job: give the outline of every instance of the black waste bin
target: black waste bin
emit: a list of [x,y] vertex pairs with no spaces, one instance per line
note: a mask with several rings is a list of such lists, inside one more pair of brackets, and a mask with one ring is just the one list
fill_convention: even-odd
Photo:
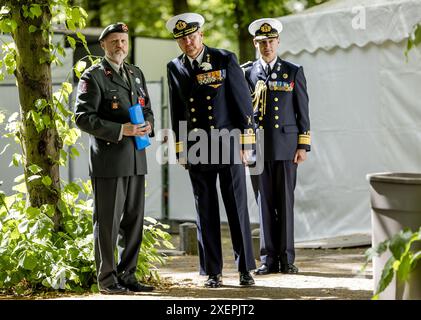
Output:
[[[366,175],[370,185],[371,204],[372,240],[372,246],[375,247],[380,243],[390,238],[401,230],[407,227],[414,231],[418,231],[421,225],[421,173],[375,173]],[[417,267],[411,274],[409,281],[405,283],[401,283],[395,277],[390,284],[379,296],[380,299],[392,299],[390,300],[412,299],[421,300],[421,263],[418,263]],[[373,259],[373,270],[374,290],[376,289],[384,266],[391,255],[388,251]],[[416,250],[421,249],[417,246]]]

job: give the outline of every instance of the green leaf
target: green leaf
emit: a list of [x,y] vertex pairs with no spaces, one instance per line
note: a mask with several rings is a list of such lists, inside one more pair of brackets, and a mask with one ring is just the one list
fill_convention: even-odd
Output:
[[22,193],[27,193],[27,190],[25,182],[22,183],[17,185],[16,185],[12,187],[12,190]]
[[24,181],[25,177],[25,176],[24,174],[20,174],[22,175],[17,175],[19,176],[15,177],[14,182],[19,183],[23,181]]
[[402,256],[397,273],[398,279],[402,281],[406,281],[409,277],[409,276],[411,269],[411,256],[408,251],[403,257]]
[[376,295],[380,293],[385,290],[385,288],[389,285],[393,278],[394,273],[393,270],[393,264],[395,260],[393,256],[389,258],[384,267],[381,277],[379,281],[377,292],[375,293]]
[[57,203],[57,206],[60,211],[61,212],[65,215],[70,215],[70,211],[68,207],[64,201],[60,199],[59,199]]
[[36,217],[40,214],[40,210],[39,208],[31,207],[27,207],[26,210],[26,214],[28,219],[32,219]]
[[48,104],[46,99],[37,99],[35,102],[35,106],[38,111],[42,111]]
[[29,253],[24,254],[23,258],[21,263],[20,263],[23,268],[27,270],[34,270],[37,265],[38,261],[33,253],[27,252]]
[[32,6],[31,4],[30,11],[34,17],[40,17],[42,14],[42,10],[40,6],[41,5],[35,4],[33,4]]
[[409,230],[402,230],[391,238],[389,246],[389,248],[391,252],[396,260],[400,260],[401,256],[407,251],[407,247],[406,245],[411,238],[412,238],[413,233]]
[[51,120],[49,116],[47,115],[43,115],[42,118],[43,124],[44,122],[45,127],[49,128],[51,123]]
[[79,60],[76,64],[74,68],[74,70],[78,78],[80,78],[80,77],[82,73],[85,69],[87,64],[85,61]]
[[33,25],[29,26],[29,30],[28,28],[29,33],[33,33],[37,31],[37,27]]
[[17,167],[18,167],[22,164],[22,160],[23,158],[21,154],[15,153],[14,155],[13,153],[12,160],[11,164],[9,164],[9,167],[13,165]]
[[418,46],[421,42],[421,24],[418,24],[416,27],[416,28],[414,32],[414,41],[413,41],[415,46]]
[[33,164],[28,167],[28,168],[31,173],[36,174],[42,171],[42,168],[39,166],[35,164]]
[[69,94],[73,91],[73,87],[71,83],[67,82],[63,82],[62,85],[62,89],[68,94]]
[[78,148],[72,147],[70,149],[70,157],[73,159],[77,158],[80,154],[78,150],[76,149]]
[[73,37],[69,36],[66,37],[66,38],[71,48],[74,50],[76,49],[76,41]]
[[21,222],[18,226],[18,229],[21,234],[27,233],[26,232],[28,228],[28,220],[25,219],[25,220]]
[[147,216],[143,218],[145,219],[144,220],[153,224],[156,224],[157,222],[157,220],[151,217]]
[[40,178],[42,177],[39,175],[33,175],[29,177],[28,178],[28,182],[31,182]]
[[52,179],[48,176],[43,176],[41,181],[44,185],[48,187],[49,186],[52,184]]

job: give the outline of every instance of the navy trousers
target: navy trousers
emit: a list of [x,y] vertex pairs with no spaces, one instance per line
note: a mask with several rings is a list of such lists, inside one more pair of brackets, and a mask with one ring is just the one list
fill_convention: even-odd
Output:
[[271,269],[279,269],[279,264],[284,265],[295,262],[294,234],[294,192],[296,184],[297,166],[292,160],[276,160],[274,161],[264,161],[264,171],[259,175],[251,176],[252,183],[259,209],[260,219],[260,247],[261,263],[266,264]]
[[214,170],[199,171],[197,170],[189,170],[190,177],[193,189],[197,214],[198,242],[199,247],[200,269],[200,275],[210,275],[222,273],[223,264],[221,242],[220,219],[216,181],[219,175],[221,193],[226,211],[230,230],[235,260],[239,271],[242,272],[255,269],[255,261],[253,255],[250,225],[247,204],[247,195],[245,179],[245,170],[242,164],[215,166]]

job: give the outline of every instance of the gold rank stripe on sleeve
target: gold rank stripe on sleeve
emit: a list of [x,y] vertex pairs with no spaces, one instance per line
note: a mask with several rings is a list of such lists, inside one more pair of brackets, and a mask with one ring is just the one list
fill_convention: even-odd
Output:
[[176,152],[176,153],[180,153],[184,151],[184,146],[183,141],[179,141],[181,142],[176,142],[175,146]]
[[201,85],[206,84],[210,84],[223,81],[225,77],[226,71],[225,69],[221,69],[223,70],[218,70],[207,72],[202,74],[198,74],[197,77],[198,83]]
[[241,134],[240,137],[240,144],[255,144],[256,142],[255,134],[253,133],[249,133],[245,134]]
[[298,144],[311,145],[311,141],[310,132],[307,132],[303,134],[299,134],[298,140]]

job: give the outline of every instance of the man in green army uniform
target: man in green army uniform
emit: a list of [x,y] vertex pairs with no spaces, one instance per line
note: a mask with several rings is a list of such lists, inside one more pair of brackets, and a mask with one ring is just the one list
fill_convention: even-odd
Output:
[[[89,171],[92,181],[95,201],[93,221],[94,225],[95,256],[98,284],[102,294],[121,294],[130,292],[151,291],[153,287],[139,283],[135,276],[139,251],[142,239],[145,197],[145,177],[147,167],[145,150],[136,150],[134,136],[153,135],[153,114],[144,76],[139,68],[124,62],[129,49],[128,28],[124,23],[116,23],[105,28],[99,38],[100,44],[106,54],[100,62],[85,71],[79,82],[76,103],[76,125],[90,135],[90,156]],[[130,122],[129,107],[141,101],[145,102],[143,110],[146,125],[135,125]],[[118,262],[115,261],[115,250],[118,241]]]

